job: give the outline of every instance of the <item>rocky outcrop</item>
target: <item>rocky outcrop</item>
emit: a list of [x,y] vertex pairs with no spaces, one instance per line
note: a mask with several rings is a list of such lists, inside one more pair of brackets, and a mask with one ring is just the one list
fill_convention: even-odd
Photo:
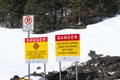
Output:
[[[91,50],[90,51],[88,54],[91,58],[91,60],[86,61],[88,62],[81,63],[79,64],[78,69],[78,79],[81,80],[110,80],[119,79],[120,77],[120,57],[118,56],[104,56],[101,54],[96,54],[96,52]],[[64,71],[63,70],[62,76],[62,80],[75,80],[75,66],[72,66],[68,68]],[[52,73],[51,71],[51,73],[47,75],[48,80],[59,80],[59,72],[57,73]]]

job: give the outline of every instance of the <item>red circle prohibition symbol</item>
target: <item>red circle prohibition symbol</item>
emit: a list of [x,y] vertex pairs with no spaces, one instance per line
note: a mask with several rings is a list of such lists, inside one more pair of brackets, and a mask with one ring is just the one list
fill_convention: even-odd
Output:
[[32,22],[32,17],[30,16],[26,16],[24,20],[24,21],[26,25],[30,25]]

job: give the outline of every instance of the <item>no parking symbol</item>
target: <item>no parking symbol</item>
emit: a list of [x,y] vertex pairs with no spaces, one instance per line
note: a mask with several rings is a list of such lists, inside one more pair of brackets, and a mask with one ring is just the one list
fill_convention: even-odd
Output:
[[25,15],[27,16],[23,16],[23,30],[26,31],[32,31],[33,29],[34,23],[34,19],[33,15]]
[[30,16],[26,16],[24,20],[24,21],[26,25],[30,25],[32,22],[32,17]]

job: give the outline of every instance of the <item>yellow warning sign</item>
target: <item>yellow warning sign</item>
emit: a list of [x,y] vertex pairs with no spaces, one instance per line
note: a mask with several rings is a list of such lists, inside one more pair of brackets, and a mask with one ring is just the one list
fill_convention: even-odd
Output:
[[80,35],[78,34],[63,34],[61,35],[57,35],[55,36],[56,44],[55,42],[56,46],[56,56],[59,60],[60,61],[65,60],[63,59],[71,60],[75,60],[79,59],[80,53]]
[[48,58],[48,38],[46,37],[38,37],[34,38],[25,38],[25,60],[28,62],[46,62]]

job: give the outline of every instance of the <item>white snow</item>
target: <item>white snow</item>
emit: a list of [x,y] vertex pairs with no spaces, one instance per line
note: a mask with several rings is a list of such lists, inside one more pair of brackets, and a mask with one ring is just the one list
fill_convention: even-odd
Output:
[[[47,65],[47,72],[50,71],[57,70],[58,72],[59,68],[59,64],[55,59],[55,35],[58,34],[72,34],[76,33],[80,34],[80,49],[81,53],[80,58],[80,62],[84,62],[91,58],[87,56],[90,50],[94,50],[97,52],[95,53],[101,54],[115,56],[119,56],[120,54],[120,15],[117,16],[112,18],[109,18],[103,21],[96,24],[91,25],[87,26],[87,29],[66,29],[49,33],[45,34],[30,34],[31,37],[35,37],[48,36],[48,42],[49,47],[48,49],[49,55],[49,59]],[[1,80],[10,80],[14,75],[18,75],[21,77],[28,74],[28,66],[25,62],[24,55],[24,38],[27,38],[27,32],[23,32],[23,30],[21,29],[13,29],[1,28],[0,26],[0,76]],[[43,69],[44,64],[42,63],[33,63],[35,64],[31,64],[31,74],[32,72],[37,70],[35,69],[39,66],[42,68],[39,70],[36,71],[38,72],[44,72],[44,67]],[[62,62],[62,68],[65,68],[71,65],[72,65],[73,62]]]

